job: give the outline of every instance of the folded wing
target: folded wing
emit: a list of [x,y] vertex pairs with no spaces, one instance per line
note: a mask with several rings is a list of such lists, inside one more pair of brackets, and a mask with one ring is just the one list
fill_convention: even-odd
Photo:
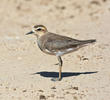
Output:
[[50,32],[47,36],[46,42],[44,44],[47,50],[48,48],[49,51],[53,51],[56,50],[54,51],[61,50],[72,48],[76,48],[81,45],[89,43],[95,42],[95,40],[86,40],[82,41],[84,40],[79,40],[73,39],[69,37],[59,35],[51,33]]

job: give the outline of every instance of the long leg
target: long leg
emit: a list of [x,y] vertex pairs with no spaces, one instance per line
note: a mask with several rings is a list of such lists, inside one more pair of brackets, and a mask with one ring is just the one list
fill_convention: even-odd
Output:
[[60,81],[62,77],[61,76],[62,70],[62,66],[63,62],[60,56],[57,57],[57,58],[59,62],[59,79],[58,80]]
[[62,68],[63,62],[60,56],[57,56],[57,58],[59,62],[58,65],[59,63],[59,77],[57,78],[53,78],[52,81],[60,81],[62,78],[61,74],[62,72]]

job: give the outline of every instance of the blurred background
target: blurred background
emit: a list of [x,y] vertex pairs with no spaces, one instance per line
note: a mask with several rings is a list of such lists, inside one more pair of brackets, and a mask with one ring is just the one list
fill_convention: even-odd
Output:
[[[85,32],[85,35],[88,31],[88,33],[94,30],[99,32],[100,31],[96,28],[99,27],[106,21],[107,23],[110,11],[110,1],[108,0],[67,0],[44,0],[46,1],[40,0],[1,0],[0,7],[0,23],[1,21],[0,30],[0,34],[7,35],[20,35],[24,33],[35,24],[42,24],[48,27],[49,30],[52,31],[70,34],[77,35],[80,31]],[[3,34],[6,33],[8,34]]]

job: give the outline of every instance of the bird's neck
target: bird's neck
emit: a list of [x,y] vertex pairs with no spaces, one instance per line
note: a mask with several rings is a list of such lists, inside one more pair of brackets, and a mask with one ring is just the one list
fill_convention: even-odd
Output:
[[47,34],[49,32],[40,32],[36,35],[37,37],[38,38],[39,38]]

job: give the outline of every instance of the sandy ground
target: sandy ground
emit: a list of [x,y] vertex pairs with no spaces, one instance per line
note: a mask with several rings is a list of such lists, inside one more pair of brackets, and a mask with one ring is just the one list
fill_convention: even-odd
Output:
[[[0,100],[41,100],[39,99],[48,100],[110,100],[110,0],[1,0],[0,3]],[[80,39],[97,39],[97,42],[81,49],[73,53],[63,56],[64,65],[63,66],[63,78],[61,82],[52,82],[50,78],[58,76],[58,66],[54,65],[57,61],[56,57],[44,54],[39,49],[36,44],[36,39],[33,35],[27,36],[24,34],[31,30],[32,26],[36,24],[42,24],[46,26],[49,31],[68,36],[73,38]]]

